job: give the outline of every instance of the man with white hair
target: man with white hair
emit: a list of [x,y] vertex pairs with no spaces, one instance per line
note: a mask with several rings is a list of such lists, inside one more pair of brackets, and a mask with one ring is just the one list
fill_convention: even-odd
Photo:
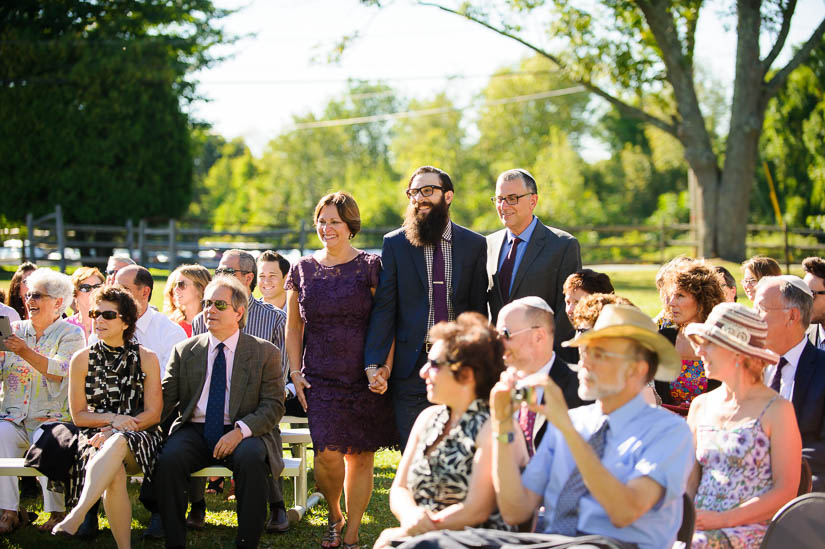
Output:
[[754,298],[754,308],[768,325],[767,347],[781,356],[779,362],[765,369],[765,382],[785,398],[793,403],[802,440],[803,449],[802,454],[810,464],[814,491],[825,491],[825,351],[816,348],[806,337],[806,331],[809,326],[813,304],[813,293],[804,281],[798,277],[790,275],[764,277],[759,281]]
[[114,255],[109,257],[105,271],[106,281],[105,279],[106,284],[114,284],[118,271],[130,265],[136,265],[135,261],[130,258],[130,257],[122,255]]
[[[576,408],[584,403],[578,395],[579,384],[577,377],[568,364],[553,351],[555,324],[553,311],[543,298],[535,296],[529,296],[514,300],[502,308],[497,318],[497,330],[504,347],[504,360],[507,366],[512,366],[525,375],[541,373],[550,377],[562,391],[567,408]],[[526,439],[529,454],[533,455],[543,436],[547,425],[543,415],[528,410],[525,404],[518,408],[517,419]],[[542,403],[543,388],[537,387],[536,402]]]
[[[400,548],[493,548],[526,545],[533,547],[572,547],[579,543],[593,547],[659,549],[672,546],[682,521],[683,495],[695,459],[692,434],[684,421],[674,413],[646,404],[640,392],[651,379],[673,380],[682,366],[675,348],[659,333],[651,319],[637,308],[625,305],[606,305],[592,330],[565,344],[580,347],[579,394],[582,399],[595,399],[595,403],[568,411],[560,388],[547,376],[538,373],[522,379],[510,368],[491,392],[491,422],[493,426],[493,480],[498,509],[508,524],[518,525],[530,519],[541,504],[547,508],[541,533],[515,533],[475,528],[426,534],[402,544]],[[545,388],[545,404],[540,406],[531,398],[530,409],[545,414],[549,425],[544,439],[522,474],[519,468],[512,417],[512,395],[517,384]]]

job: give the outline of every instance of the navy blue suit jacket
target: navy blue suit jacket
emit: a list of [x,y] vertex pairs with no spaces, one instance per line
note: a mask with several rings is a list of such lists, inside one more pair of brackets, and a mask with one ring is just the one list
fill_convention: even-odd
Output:
[[808,341],[800,357],[795,375],[792,399],[802,440],[803,455],[808,461],[812,471],[814,491],[825,491],[825,351],[818,349]]
[[[426,340],[429,308],[428,297],[428,281],[424,248],[411,245],[402,228],[384,235],[382,251],[382,269],[375,295],[365,347],[365,365],[386,363],[394,337],[396,341],[392,375],[407,378],[416,367],[416,363]],[[476,311],[486,316],[486,301],[487,279],[485,270],[486,250],[486,240],[482,235],[453,223],[452,228],[452,292],[449,296],[456,316],[467,311]]]

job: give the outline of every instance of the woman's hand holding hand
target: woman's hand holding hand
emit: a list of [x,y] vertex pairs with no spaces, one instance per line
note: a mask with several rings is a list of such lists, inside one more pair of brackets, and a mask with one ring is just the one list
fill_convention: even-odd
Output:
[[305,392],[305,389],[311,388],[311,384],[306,380],[300,371],[294,371],[290,373],[290,378],[293,383],[296,393],[296,395],[304,410],[307,411],[307,404]]
[[106,440],[114,434],[114,432],[111,426],[105,426],[97,433],[88,440],[88,443],[95,448],[100,448]]
[[368,381],[368,386],[371,391],[378,394],[382,394],[386,392],[388,388],[388,379],[390,374],[389,369],[385,366],[380,366],[382,367],[367,369],[366,373]]
[[130,416],[124,415],[116,415],[114,419],[111,424],[112,428],[118,431],[139,431],[138,425],[134,418]]
[[414,536],[438,529],[436,525],[428,511],[419,507],[420,508],[416,508],[417,512],[412,513],[408,520],[403,522],[401,526],[405,530],[407,535]]

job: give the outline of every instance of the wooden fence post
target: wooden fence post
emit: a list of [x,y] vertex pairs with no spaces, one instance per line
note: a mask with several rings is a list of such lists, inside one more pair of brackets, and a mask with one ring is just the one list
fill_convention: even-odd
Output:
[[139,222],[138,237],[138,262],[141,266],[145,264],[146,256],[146,237],[145,233],[146,229],[146,220],[142,218]]
[[134,256],[134,229],[133,224],[131,219],[127,219],[125,224],[126,232],[126,246],[128,250],[128,254],[130,258]]
[[789,237],[789,231],[787,223],[784,223],[784,247],[786,267],[786,274],[790,274],[790,262]]
[[34,236],[34,220],[33,215],[30,211],[26,217],[27,231],[28,243],[29,243],[27,255],[25,241],[21,247],[21,256],[22,254],[21,262],[24,262],[28,260],[33,261],[35,260],[35,245],[33,240]]
[[665,252],[666,244],[665,232],[665,228],[664,217],[660,221],[659,243],[660,253],[660,263],[663,265],[665,262],[666,250]]
[[66,271],[65,244],[66,240],[65,228],[61,204],[57,204],[55,208],[55,224],[57,236],[57,246],[60,256],[59,264],[60,272],[65,273]]
[[169,219],[169,247],[168,251],[169,259],[168,257],[169,267],[170,271],[174,270],[177,266],[177,255],[176,238],[177,234],[176,229],[176,219]]

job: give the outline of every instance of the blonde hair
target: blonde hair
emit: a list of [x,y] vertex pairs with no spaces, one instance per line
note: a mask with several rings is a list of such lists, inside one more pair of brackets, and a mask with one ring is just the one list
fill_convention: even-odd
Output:
[[186,320],[184,313],[174,304],[173,291],[181,275],[191,280],[199,294],[199,302],[202,301],[205,289],[211,280],[211,276],[208,270],[203,266],[196,264],[178,266],[168,277],[164,290],[163,307],[163,312],[174,322],[179,323]]

